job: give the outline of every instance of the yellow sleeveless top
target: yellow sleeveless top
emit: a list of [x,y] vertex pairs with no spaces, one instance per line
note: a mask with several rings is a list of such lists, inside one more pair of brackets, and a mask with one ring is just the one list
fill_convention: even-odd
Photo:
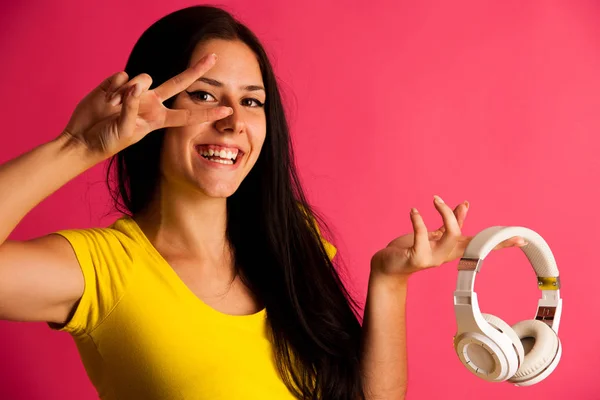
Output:
[[[234,316],[221,313],[201,301],[184,283],[153,246],[133,219],[125,216],[118,219],[109,227],[55,231],[71,243],[83,272],[85,289],[72,317],[65,326],[51,328],[69,332],[74,339],[89,377],[102,400],[235,400],[285,400],[294,398],[278,376],[272,356],[272,346],[266,334],[266,310],[244,316]],[[330,258],[335,255],[336,249],[323,239]]]

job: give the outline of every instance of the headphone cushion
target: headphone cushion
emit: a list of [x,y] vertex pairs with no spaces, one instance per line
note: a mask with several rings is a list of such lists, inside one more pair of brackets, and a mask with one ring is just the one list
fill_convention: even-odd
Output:
[[546,323],[536,320],[525,320],[513,325],[513,330],[518,336],[520,340],[533,337],[534,341],[533,347],[527,353],[521,366],[510,380],[519,381],[525,380],[532,376],[537,374],[541,370],[547,367],[552,361],[557,353],[559,344],[557,335]]
[[509,325],[501,319],[491,314],[481,313],[486,322],[488,322],[491,326],[505,334],[509,337],[513,344],[522,363],[523,363],[524,357],[525,352],[523,346],[519,337],[510,325]]

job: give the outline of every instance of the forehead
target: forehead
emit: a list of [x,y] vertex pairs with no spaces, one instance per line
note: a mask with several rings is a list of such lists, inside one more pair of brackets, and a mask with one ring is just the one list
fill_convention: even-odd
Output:
[[262,84],[262,76],[258,60],[256,54],[244,43],[238,40],[234,40],[212,39],[198,44],[192,54],[190,61],[190,65],[196,64],[203,56],[212,53],[216,53],[218,58],[216,64],[204,76],[212,78],[225,82],[234,81],[244,84]]

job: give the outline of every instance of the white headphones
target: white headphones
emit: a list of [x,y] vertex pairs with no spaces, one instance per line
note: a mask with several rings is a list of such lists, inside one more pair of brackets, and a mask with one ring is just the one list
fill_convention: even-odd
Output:
[[[458,265],[457,285],[454,294],[454,307],[458,331],[454,337],[454,346],[459,359],[467,369],[477,376],[487,381],[496,382],[508,381],[517,386],[529,386],[540,382],[549,376],[558,364],[562,353],[558,332],[562,308],[559,273],[554,257],[548,245],[540,235],[528,228],[495,226],[486,229],[477,234],[468,245]],[[538,284],[541,294],[535,319],[520,321],[511,327],[498,317],[480,312],[476,294],[473,290],[476,275],[480,270],[484,259],[496,245],[515,236],[520,236],[529,243],[520,249],[525,253],[537,276]]]

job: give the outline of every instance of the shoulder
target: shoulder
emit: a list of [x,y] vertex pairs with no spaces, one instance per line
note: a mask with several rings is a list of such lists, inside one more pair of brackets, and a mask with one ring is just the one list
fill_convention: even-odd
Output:
[[135,271],[135,258],[145,250],[138,242],[134,229],[131,225],[131,220],[125,217],[119,219],[107,227],[98,227],[60,230],[53,233],[65,238],[70,244],[79,264],[84,280],[84,290],[71,320],[65,325],[61,329],[75,334],[92,331],[113,309],[124,295]]
[[70,243],[78,256],[83,256],[87,253],[103,254],[105,256],[115,255],[129,257],[131,256],[131,248],[135,245],[139,243],[133,224],[136,224],[128,217],[121,217],[107,227],[96,227],[59,230],[53,233],[63,237]]

